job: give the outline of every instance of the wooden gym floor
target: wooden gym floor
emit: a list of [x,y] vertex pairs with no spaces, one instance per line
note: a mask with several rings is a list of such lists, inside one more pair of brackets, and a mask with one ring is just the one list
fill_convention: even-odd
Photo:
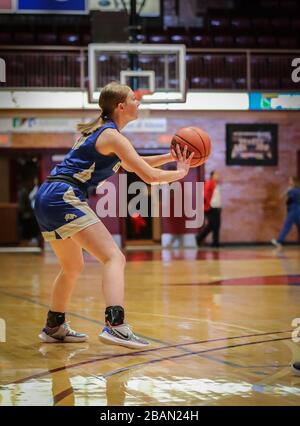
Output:
[[6,321],[7,333],[6,343],[0,343],[0,405],[195,405],[300,405],[300,377],[294,376],[289,367],[291,360],[300,359],[300,343],[292,343],[292,319],[300,317],[300,248],[295,246],[277,252],[270,248],[254,248],[224,249],[127,251],[126,291],[127,321],[134,326],[134,331],[151,340],[151,347],[143,350],[132,350],[122,347],[105,345],[96,338],[102,328],[104,304],[100,293],[101,267],[93,260],[87,257],[86,267],[73,296],[68,317],[71,327],[89,333],[89,343],[75,344],[41,344],[36,337],[44,322],[52,282],[59,268],[53,254],[0,254],[0,317]]

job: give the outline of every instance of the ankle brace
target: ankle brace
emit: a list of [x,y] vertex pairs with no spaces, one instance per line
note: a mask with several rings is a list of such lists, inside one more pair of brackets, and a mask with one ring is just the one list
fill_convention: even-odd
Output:
[[124,311],[123,307],[119,306],[110,306],[106,308],[105,313],[105,320],[106,324],[111,324],[109,325],[115,326],[123,324],[124,320]]
[[49,311],[47,317],[47,326],[51,328],[56,327],[62,325],[65,321],[65,314],[66,313]]

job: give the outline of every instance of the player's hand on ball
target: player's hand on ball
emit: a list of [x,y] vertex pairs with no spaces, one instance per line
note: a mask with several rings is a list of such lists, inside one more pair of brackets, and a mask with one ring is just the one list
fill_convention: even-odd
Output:
[[211,151],[211,141],[209,136],[203,129],[195,127],[187,127],[183,128],[177,129],[175,134],[173,135],[170,146],[170,159],[173,161],[178,160],[177,151],[176,147],[178,144],[182,153],[184,146],[187,146],[187,158],[191,152],[194,152],[194,156],[191,160],[190,165],[191,168],[200,166],[206,162],[210,155]]
[[[177,161],[178,160],[177,155],[173,147],[171,149],[171,156],[174,161]],[[178,146],[176,143],[176,147]]]
[[[180,145],[176,143],[177,144],[171,146],[175,146],[175,150],[176,149],[175,151],[173,147],[171,149],[171,155],[172,159],[178,161],[179,157],[178,158],[178,153],[179,151],[182,155],[183,150],[181,146]],[[186,148],[187,148],[186,144],[185,147]]]
[[193,151],[187,158],[187,146],[185,145],[183,150],[182,153],[179,144],[176,144],[176,151],[172,148],[171,152],[173,157],[177,160],[177,170],[182,170],[185,172],[185,176],[188,173],[190,166],[191,161],[194,155]]

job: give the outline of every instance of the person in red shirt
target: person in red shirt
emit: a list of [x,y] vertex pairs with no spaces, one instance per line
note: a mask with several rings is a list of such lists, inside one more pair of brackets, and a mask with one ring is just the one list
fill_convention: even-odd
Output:
[[196,237],[197,244],[200,245],[202,241],[206,238],[209,233],[212,232],[213,236],[212,247],[219,247],[219,236],[221,221],[221,195],[220,180],[221,182],[220,174],[216,171],[212,171],[210,174],[210,179],[204,183],[204,207],[205,215],[207,222],[200,230]]

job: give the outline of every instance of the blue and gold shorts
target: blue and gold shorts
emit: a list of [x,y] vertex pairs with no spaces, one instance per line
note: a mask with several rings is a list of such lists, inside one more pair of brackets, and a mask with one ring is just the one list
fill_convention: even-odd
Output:
[[100,220],[87,203],[84,195],[77,187],[63,182],[49,182],[45,181],[41,186],[38,191],[36,196],[34,209],[37,220],[43,236],[46,241],[50,241],[58,239],[65,239],[71,236],[85,228],[100,221]]

